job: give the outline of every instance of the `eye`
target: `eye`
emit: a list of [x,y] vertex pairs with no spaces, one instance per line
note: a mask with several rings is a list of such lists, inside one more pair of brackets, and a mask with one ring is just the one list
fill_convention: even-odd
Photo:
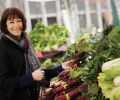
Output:
[[14,21],[9,21],[9,23],[14,23]]
[[18,19],[17,22],[22,22],[22,20],[20,19]]

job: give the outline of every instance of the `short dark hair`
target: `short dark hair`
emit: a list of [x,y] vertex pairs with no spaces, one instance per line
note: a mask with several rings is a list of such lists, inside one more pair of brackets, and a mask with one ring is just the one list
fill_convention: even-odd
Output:
[[5,34],[8,34],[9,33],[7,29],[7,25],[6,24],[7,20],[12,18],[13,19],[17,17],[21,19],[23,24],[23,27],[22,31],[25,31],[26,27],[26,19],[23,13],[20,9],[12,7],[8,8],[6,8],[1,17],[0,26],[1,32]]

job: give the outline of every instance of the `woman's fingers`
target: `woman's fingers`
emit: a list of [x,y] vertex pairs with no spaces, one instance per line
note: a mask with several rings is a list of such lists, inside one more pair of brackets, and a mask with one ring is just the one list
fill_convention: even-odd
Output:
[[71,61],[67,61],[62,64],[63,69],[70,69],[72,65],[73,62],[74,64],[74,60],[69,60]]
[[44,69],[43,71],[40,67],[39,69],[35,70],[32,74],[34,80],[39,81],[43,79],[44,79],[45,75]]

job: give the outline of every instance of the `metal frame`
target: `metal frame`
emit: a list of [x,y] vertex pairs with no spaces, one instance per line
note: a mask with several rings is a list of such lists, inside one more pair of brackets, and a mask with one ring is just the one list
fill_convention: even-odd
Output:
[[[44,24],[47,25],[48,25],[48,23],[47,18],[50,17],[56,17],[57,21],[57,23],[62,24],[61,11],[62,9],[60,4],[61,0],[24,0],[25,4],[25,13],[27,17],[28,23],[28,28],[27,28],[30,32],[31,28],[31,24],[30,20],[33,18],[37,18],[39,16],[41,18],[42,18]],[[79,0],[70,0],[71,2],[75,1],[75,2],[71,4],[70,13],[71,15],[70,14],[71,24],[73,25],[71,25],[73,28],[73,32],[77,32],[78,30],[78,28],[79,30],[81,26],[79,22],[79,15],[85,15],[86,19],[86,28],[88,28],[92,26],[91,15],[91,13],[96,13],[97,15],[97,22],[98,26],[102,31],[103,27],[102,16],[102,12],[105,10],[101,8],[101,5],[99,1],[96,6],[96,10],[90,10],[90,6],[89,4],[90,0],[84,0],[85,4],[85,11],[79,11],[77,8],[77,1]],[[39,2],[41,3],[42,15],[31,15],[29,9],[30,11],[29,7],[29,3],[27,2]],[[50,1],[55,1],[56,5],[56,13],[47,14],[46,12],[45,3],[48,2],[52,2]],[[108,6],[108,10],[111,11],[110,0],[109,0],[106,2]],[[120,8],[118,11],[120,12]]]
[[[46,25],[48,25],[48,23],[47,18],[50,17],[56,17],[57,21],[57,23],[61,23],[60,24],[62,23],[61,19],[60,10],[61,12],[60,7],[60,0],[24,0],[25,13],[27,17],[27,22],[28,28],[27,26],[27,31],[30,31],[32,28],[31,23],[31,19],[35,18],[39,18],[37,17],[42,18],[42,22]],[[30,14],[29,2],[37,2],[41,3],[41,8],[42,14],[38,14],[34,15]],[[45,3],[48,2],[52,2],[50,1],[55,1],[56,5],[56,9],[57,9],[56,13],[47,14],[46,12]]]

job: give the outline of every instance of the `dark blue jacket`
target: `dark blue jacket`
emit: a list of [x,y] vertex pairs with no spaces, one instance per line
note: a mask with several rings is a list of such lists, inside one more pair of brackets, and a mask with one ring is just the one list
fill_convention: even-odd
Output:
[[[39,82],[34,81],[31,74],[30,72],[27,76],[25,73],[26,69],[25,64],[24,50],[22,50],[19,46],[15,44],[11,41],[5,37],[3,35],[0,41],[0,100],[37,100],[36,94],[37,94],[35,90],[36,90],[36,84]],[[50,81],[49,80],[52,78],[56,76],[63,70],[61,65],[54,67],[51,69],[45,69],[45,72],[46,80]]]

